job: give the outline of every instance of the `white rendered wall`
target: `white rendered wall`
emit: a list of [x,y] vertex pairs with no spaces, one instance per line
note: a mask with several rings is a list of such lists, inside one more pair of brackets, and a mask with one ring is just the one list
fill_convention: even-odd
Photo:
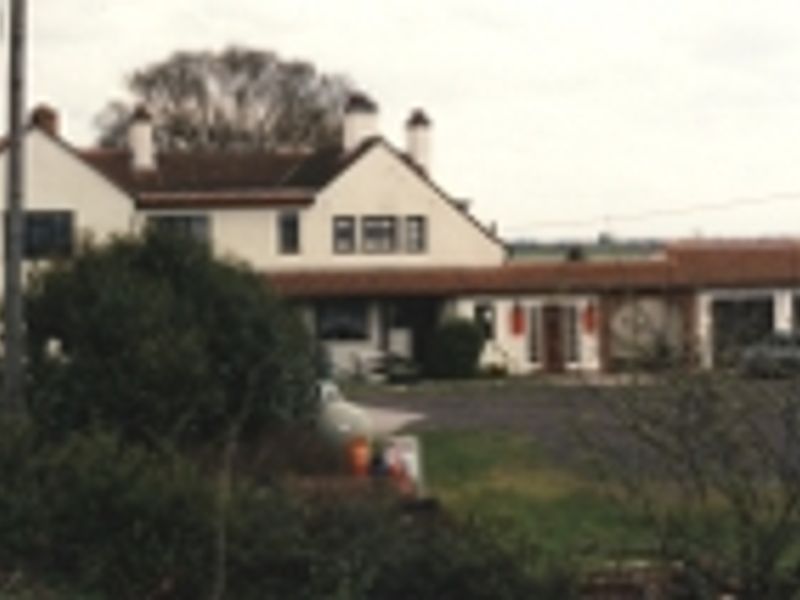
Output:
[[[133,229],[135,208],[132,199],[59,143],[37,129],[31,129],[25,139],[25,184],[24,201],[26,210],[67,210],[73,212],[73,220],[78,240],[81,236],[90,235],[94,240],[102,242],[114,234],[131,233]],[[4,152],[0,157],[0,190],[5,190],[8,153]],[[4,228],[0,227],[0,258],[5,254]]]
[[794,290],[777,290],[773,292],[773,318],[775,331],[787,333],[793,331],[795,320],[793,313]]
[[[313,205],[299,208],[150,211],[146,214],[209,214],[214,252],[219,256],[227,256],[246,261],[258,270],[283,270],[345,268],[389,268],[455,266],[475,267],[501,265],[505,257],[505,249],[478,228],[468,217],[443,198],[385,146],[378,144],[320,194]],[[400,248],[397,252],[382,254],[363,253],[358,248],[353,254],[334,254],[333,249],[333,216],[356,216],[357,246],[360,246],[360,217],[371,215],[397,216]],[[286,256],[278,252],[278,216],[282,211],[298,212],[300,231],[300,253]],[[427,216],[427,251],[418,255],[402,251],[404,217],[417,215]]]
[[[529,355],[529,344],[531,309],[535,307],[541,310],[544,306],[575,307],[578,313],[579,361],[566,363],[565,369],[577,371],[596,371],[601,368],[599,330],[600,313],[596,316],[597,325],[592,333],[584,331],[582,315],[591,304],[599,311],[599,299],[588,296],[519,296],[509,297],[475,296],[454,300],[448,308],[447,314],[472,320],[476,304],[492,304],[495,308],[495,339],[487,341],[480,359],[481,366],[486,367],[494,365],[504,366],[511,374],[524,374],[540,370],[542,366],[541,361],[531,363]],[[516,304],[524,310],[524,331],[519,335],[515,335],[511,330],[511,312]],[[544,354],[545,342],[541,337],[540,344],[540,358]],[[543,330],[540,322],[539,330],[541,336]]]

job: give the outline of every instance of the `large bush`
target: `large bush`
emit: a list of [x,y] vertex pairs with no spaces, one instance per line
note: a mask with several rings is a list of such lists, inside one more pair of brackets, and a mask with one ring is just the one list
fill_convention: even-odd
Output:
[[[46,597],[192,600],[209,597],[214,562],[215,484],[200,469],[177,454],[126,444],[109,433],[76,433],[55,444],[41,439],[34,429],[0,425],[0,574],[13,573],[16,581],[32,582],[30,587],[59,590]],[[543,564],[525,548],[499,542],[493,533],[469,523],[460,522],[439,511],[413,512],[400,505],[395,495],[357,481],[339,479],[266,486],[242,479],[233,487],[227,545],[227,599],[285,598],[302,599],[343,598],[350,600],[423,598],[464,599],[569,598],[570,579],[534,573],[529,567]]]
[[425,353],[425,370],[427,375],[435,377],[448,378],[462,378],[471,377],[476,374],[479,359],[484,343],[483,335],[477,325],[470,320],[462,319],[448,319],[441,323],[437,328],[431,338]]
[[59,444],[43,443],[29,427],[3,424],[0,448],[0,572],[14,573],[36,582],[70,590],[61,597],[124,598],[202,598],[209,583],[208,566],[211,562],[213,519],[213,489],[194,466],[173,454],[156,453],[141,446],[127,446],[109,433],[71,434]]
[[263,277],[243,266],[214,260],[206,247],[188,240],[150,232],[141,239],[123,238],[104,246],[85,245],[75,259],[47,269],[33,278],[27,292],[31,371],[29,396],[31,412],[37,423],[52,432],[72,431],[98,425],[114,429],[129,440],[182,444],[213,439],[238,418],[243,432],[250,435],[276,424],[304,419],[314,413],[312,344],[300,321],[268,291]]

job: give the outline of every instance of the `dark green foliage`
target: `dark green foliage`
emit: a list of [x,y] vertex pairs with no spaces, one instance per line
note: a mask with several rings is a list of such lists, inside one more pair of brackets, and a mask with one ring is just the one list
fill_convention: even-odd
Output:
[[231,581],[231,596],[237,598],[284,598],[309,599],[324,598],[402,600],[409,598],[466,599],[511,599],[533,597],[569,598],[569,577],[535,575],[524,566],[537,562],[537,556],[516,545],[513,550],[502,547],[494,533],[472,523],[455,522],[436,510],[417,512],[404,509],[393,496],[377,491],[366,491],[347,486],[341,490],[323,489],[312,495],[275,492],[241,497],[236,513],[234,536],[237,542],[230,556],[230,571],[237,574]]
[[212,490],[192,465],[173,455],[158,454],[140,447],[125,447],[111,434],[74,434],[59,445],[42,445],[27,426],[15,430],[4,425],[0,454],[0,563],[4,572],[36,574],[37,581],[71,589],[70,597],[138,599],[150,597],[201,598],[208,579],[206,565],[210,563],[213,498]]
[[482,334],[478,326],[470,320],[462,319],[449,319],[440,324],[431,339],[425,354],[425,368],[426,374],[433,377],[448,378],[463,378],[472,377],[476,374],[478,362],[484,342]]
[[[142,239],[119,239],[104,247],[85,246],[74,260],[49,269],[32,280],[27,293],[31,366],[30,411],[39,425],[54,433],[104,426],[119,432],[126,439],[157,444],[202,442],[217,438],[234,418],[244,417],[244,434],[256,434],[268,427],[309,417],[317,410],[313,392],[314,368],[310,340],[298,319],[269,293],[262,278],[244,267],[213,260],[208,249],[199,244],[150,232]],[[52,353],[53,340],[59,340],[60,352]]]
[[[34,589],[41,587],[64,592],[53,597],[135,600],[143,598],[188,599],[206,598],[210,587],[215,515],[215,482],[182,457],[138,446],[125,446],[111,434],[74,434],[57,444],[43,443],[30,428],[0,427],[0,573],[16,573]],[[298,599],[339,598],[350,600],[423,598],[462,599],[570,598],[570,578],[559,573],[536,573],[528,567],[542,567],[536,553],[475,524],[456,521],[436,508],[409,510],[387,489],[346,478],[328,478],[285,487],[257,485],[243,478],[232,490],[227,556],[228,580],[226,597],[239,599],[284,598]]]

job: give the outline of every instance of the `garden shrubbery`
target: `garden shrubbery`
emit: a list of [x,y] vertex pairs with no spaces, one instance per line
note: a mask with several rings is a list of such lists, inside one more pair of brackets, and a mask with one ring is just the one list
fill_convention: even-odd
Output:
[[244,436],[256,436],[273,426],[311,419],[316,411],[313,343],[296,315],[270,293],[262,276],[241,265],[214,260],[206,246],[173,236],[150,232],[143,239],[121,238],[104,247],[86,245],[75,259],[51,267],[32,278],[26,294],[29,335],[31,384],[29,394],[32,417],[53,435],[100,426],[115,431],[128,441],[185,446],[220,438],[237,419]]
[[[34,429],[15,426],[16,432],[2,425],[0,451],[3,485],[0,490],[0,572],[24,574],[41,585],[62,591],[68,597],[136,599],[147,598],[195,599],[209,597],[213,559],[215,483],[191,460],[142,446],[126,446],[109,433],[76,433],[54,445],[37,439]],[[441,513],[409,513],[381,484],[308,491],[290,484],[256,485],[248,477],[240,477],[232,495],[228,536],[226,599],[295,598],[399,599],[435,597],[440,599],[536,597],[551,589],[570,590],[568,580],[542,581],[525,570],[520,554],[504,546],[478,525],[454,521]]]
[[[142,239],[119,239],[104,247],[85,246],[76,258],[35,275],[27,291],[30,349],[30,418],[0,422],[0,589],[8,598],[162,599],[367,598],[517,598],[549,595],[518,555],[482,529],[439,514],[411,514],[381,484],[345,485],[341,494],[324,488],[313,493],[289,481],[323,468],[333,473],[342,467],[310,431],[317,409],[314,387],[314,349],[299,321],[268,292],[261,277],[244,267],[215,261],[207,248],[179,239],[149,233]],[[453,359],[438,372],[460,377],[473,371],[480,345],[470,329],[459,323],[443,325],[440,355]]]
[[424,365],[426,374],[433,377],[444,378],[467,378],[475,376],[477,372],[478,363],[484,343],[483,335],[479,327],[472,321],[465,319],[449,319],[442,322],[431,337],[425,352]]

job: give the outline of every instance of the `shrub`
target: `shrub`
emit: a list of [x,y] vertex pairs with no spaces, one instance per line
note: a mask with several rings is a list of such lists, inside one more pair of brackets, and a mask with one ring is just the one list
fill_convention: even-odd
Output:
[[[123,445],[118,437],[105,433],[72,434],[59,444],[43,444],[29,427],[0,428],[0,573],[17,573],[30,590],[55,590],[49,597],[187,600],[208,597],[214,564],[215,490],[206,475],[178,456],[157,452],[141,445]],[[569,579],[544,577],[527,567],[540,564],[535,553],[498,539],[495,533],[471,523],[457,522],[441,511],[409,511],[386,488],[351,479],[314,480],[314,485],[260,485],[243,478],[232,489],[227,540],[227,597],[242,600],[268,598],[346,598],[350,600],[423,598],[482,599],[536,597],[569,598]]]
[[217,438],[237,418],[245,434],[252,436],[273,425],[306,419],[315,413],[313,346],[300,321],[268,291],[263,277],[243,266],[214,260],[206,246],[151,231],[143,239],[121,238],[101,248],[86,244],[75,259],[36,274],[27,290],[31,369],[30,409],[38,424],[53,433],[90,429],[98,425],[115,430],[127,440],[184,444]]
[[472,321],[464,319],[449,319],[440,324],[432,336],[425,355],[425,370],[428,376],[446,378],[461,378],[472,377],[476,374],[478,362],[484,343],[483,335],[478,327]]
[[35,580],[61,587],[69,587],[72,597],[114,597],[135,599],[151,597],[201,598],[208,583],[212,533],[213,493],[200,474],[186,461],[139,447],[124,447],[113,434],[73,434],[60,445],[41,445],[27,428],[14,433],[4,426],[0,457],[3,484],[0,488],[0,564],[6,570],[36,575]]
[[538,557],[516,546],[509,548],[500,543],[494,534],[474,523],[456,522],[441,512],[423,513],[409,512],[397,503],[397,499],[378,490],[354,490],[352,486],[332,487],[311,493],[276,491],[239,497],[232,532],[233,545],[229,563],[231,597],[247,599],[291,597],[301,599],[330,598],[400,600],[411,598],[464,599],[507,599],[542,597],[570,598],[570,577],[543,575],[528,569],[529,561],[539,564]]

